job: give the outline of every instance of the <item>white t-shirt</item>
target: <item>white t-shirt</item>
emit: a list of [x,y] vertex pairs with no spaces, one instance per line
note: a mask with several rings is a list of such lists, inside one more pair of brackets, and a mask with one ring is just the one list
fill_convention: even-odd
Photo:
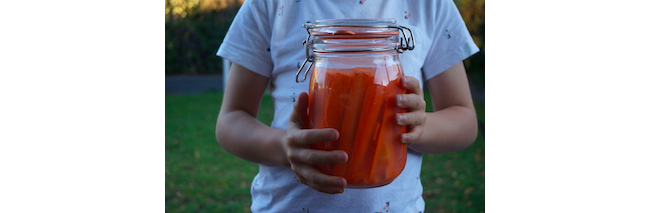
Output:
[[[243,4],[233,22],[217,54],[256,73],[271,78],[271,92],[274,102],[275,115],[271,128],[286,129],[294,101],[301,92],[308,92],[309,80],[301,83],[295,83],[295,74],[305,58],[304,48],[302,42],[308,35],[302,24],[308,22],[314,23],[316,19],[353,18],[394,18],[397,24],[410,28],[416,41],[414,50],[399,54],[405,75],[417,78],[422,86],[425,79],[430,79],[455,64],[478,52],[478,48],[473,41],[455,5],[452,0],[403,1],[377,0],[324,0],[320,1],[300,0],[250,0]],[[366,189],[345,189],[345,193],[333,195],[319,192],[299,182],[289,167],[259,165],[259,172],[253,180],[251,189],[252,199],[251,211],[259,212],[390,212],[423,212],[422,185],[419,177],[422,163],[422,153],[408,149],[406,168],[392,183],[381,187]]]

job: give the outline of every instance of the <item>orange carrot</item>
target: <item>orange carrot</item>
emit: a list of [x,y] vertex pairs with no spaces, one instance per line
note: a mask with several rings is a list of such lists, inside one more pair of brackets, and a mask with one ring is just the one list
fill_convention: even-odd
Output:
[[[327,99],[326,99],[329,94],[329,89],[333,80],[333,74],[327,72],[327,69],[321,70],[315,67],[312,76],[312,80],[315,80],[321,78],[320,75],[325,75],[324,79],[321,83],[314,86],[314,92],[312,101],[310,101],[309,105],[311,122],[313,123],[312,128],[318,128],[316,129],[324,128],[325,119],[325,107]],[[311,144],[310,148],[314,149],[325,150],[331,149],[331,142],[318,142],[320,143]]]
[[[357,159],[356,154],[354,151],[354,140],[357,129],[356,130],[359,120],[358,114],[362,112],[363,99],[366,86],[373,81],[369,73],[355,69],[354,69],[348,97],[346,103],[345,111],[342,123],[340,135],[339,148],[349,154],[349,159]],[[344,176],[347,174],[350,168],[349,163],[335,165],[334,174]]]
[[385,87],[380,85],[370,84],[367,91],[368,91],[364,99],[363,109],[357,130],[354,148],[356,156],[364,159],[353,162],[353,168],[358,172],[362,172],[366,174],[366,181],[368,176],[372,174],[368,173],[372,163],[369,159],[373,159],[376,147],[376,140],[372,140],[374,139],[380,126],[381,117],[380,113],[384,106]]
[[319,70],[316,66],[312,72],[311,79],[310,77],[309,96],[309,105],[308,107],[310,120],[311,128],[320,128],[315,124],[320,121],[320,119],[316,117],[320,114],[318,109],[320,105],[316,100],[322,96],[322,95],[319,88],[323,82],[321,82],[317,81],[318,77]]
[[[350,76],[340,72],[327,72],[326,75],[326,79],[332,79],[330,88],[326,88],[328,91],[327,99],[325,103],[323,124],[323,128],[332,128],[337,129],[340,134],[341,128],[341,122],[343,118],[346,104],[346,95],[349,91],[349,86],[352,80]],[[320,171],[333,176],[333,171],[338,165],[320,165],[315,168],[326,170],[325,171]],[[329,151],[339,147],[340,137],[339,140],[324,143],[324,150]],[[333,77],[328,77],[327,75],[333,75]]]
[[[312,80],[317,80],[323,77],[320,75],[325,75],[321,83],[314,86],[314,96],[312,100],[309,104],[310,110],[310,114],[311,122],[313,123],[312,127],[320,129],[322,128],[326,128],[325,124],[327,120],[325,120],[327,112],[325,111],[327,103],[327,98],[329,94],[329,89],[334,79],[334,75],[326,69],[321,70],[315,67],[312,73]],[[332,150],[334,142],[330,141],[325,142],[320,142],[308,145],[312,149],[324,150],[328,151]],[[320,171],[326,174],[332,174],[332,165],[315,165],[314,167]]]
[[404,127],[397,125],[395,118],[396,114],[402,110],[395,105],[395,95],[406,92],[399,84],[399,80],[396,79],[388,83],[385,100],[386,100],[381,123],[381,127],[377,135],[375,154],[372,158],[372,164],[369,173],[375,175],[368,181],[378,184],[380,180],[394,179],[403,168],[402,164],[400,168],[395,164],[402,161],[394,162],[395,158],[405,157],[406,153],[406,145],[399,143],[399,134]]
[[349,87],[352,80],[350,76],[347,75],[340,72],[336,72],[334,76],[333,81],[329,89],[330,91],[326,105],[325,112],[325,119],[324,128],[333,128],[337,129],[340,134],[341,127],[341,123],[343,119],[346,107],[347,95],[349,91],[350,87]]

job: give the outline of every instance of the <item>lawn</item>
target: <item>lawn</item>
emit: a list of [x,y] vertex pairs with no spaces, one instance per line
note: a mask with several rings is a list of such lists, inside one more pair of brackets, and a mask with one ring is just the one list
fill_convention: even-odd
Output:
[[[221,93],[207,93],[199,95],[167,95],[165,102],[165,208],[167,212],[250,212],[250,183],[257,172],[257,164],[248,162],[231,155],[219,146],[213,134],[222,98]],[[475,105],[481,126],[478,137],[473,145],[462,151],[443,154],[425,154],[421,177],[424,188],[423,196],[426,202],[426,212],[484,212],[485,184],[485,171],[484,158],[485,154],[484,131],[484,102],[476,102]],[[273,118],[273,106],[271,97],[265,94],[258,120],[269,125]],[[431,111],[430,105],[427,111]]]

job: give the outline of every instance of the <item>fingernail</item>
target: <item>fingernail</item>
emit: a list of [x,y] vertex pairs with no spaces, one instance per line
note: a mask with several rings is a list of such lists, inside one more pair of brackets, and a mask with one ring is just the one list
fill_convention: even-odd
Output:
[[403,85],[406,86],[408,84],[409,80],[409,78],[405,77],[402,78],[403,82]]
[[343,186],[344,184],[342,179],[338,179],[338,184],[339,186]]
[[399,107],[403,107],[402,104],[403,106],[402,102],[404,101],[402,95],[396,95],[396,98],[397,104]]
[[338,159],[341,161],[345,161],[345,157],[343,153],[339,153],[338,155]]
[[398,125],[403,125],[404,123],[404,119],[405,119],[403,115],[399,114],[397,115]]
[[401,142],[405,144],[406,144],[408,139],[408,135],[404,134],[402,134],[401,137]]
[[331,140],[336,140],[336,133],[333,131],[331,131],[330,136]]

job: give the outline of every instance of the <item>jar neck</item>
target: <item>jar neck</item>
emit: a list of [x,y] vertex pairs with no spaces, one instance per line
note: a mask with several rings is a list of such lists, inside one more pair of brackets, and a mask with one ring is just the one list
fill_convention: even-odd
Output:
[[384,58],[398,60],[398,52],[393,50],[390,50],[386,51],[373,51],[363,52],[359,51],[353,52],[355,51],[341,52],[314,52],[314,56],[317,58],[375,58],[379,57]]
[[318,67],[341,68],[339,69],[354,67],[377,67],[392,66],[396,65],[400,63],[397,51],[391,51],[363,52],[329,52],[315,53],[314,67]]
[[397,46],[399,45],[399,35],[348,35],[344,36],[334,35],[323,35],[314,37],[313,49],[315,53],[334,52],[376,52],[395,51]]

